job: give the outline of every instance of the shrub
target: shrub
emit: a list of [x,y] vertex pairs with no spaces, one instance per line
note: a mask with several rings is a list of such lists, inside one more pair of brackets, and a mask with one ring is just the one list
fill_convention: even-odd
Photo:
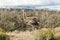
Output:
[[18,12],[16,13],[11,12],[13,11],[9,12],[8,10],[7,14],[5,11],[5,13],[1,13],[0,17],[1,15],[0,19],[1,17],[0,22],[0,28],[2,28],[6,31],[10,31],[19,30],[17,29],[23,30],[24,29],[25,31],[25,28],[24,28],[26,24],[25,23],[23,19],[22,15],[19,15],[22,13],[19,14]]
[[54,30],[54,38],[56,38],[58,40],[60,39],[60,27],[56,27]]
[[9,40],[9,36],[4,33],[0,33],[0,40]]
[[41,29],[39,32],[37,32],[36,38],[37,36],[37,40],[48,40],[53,39],[53,34],[51,30],[46,28]]
[[59,33],[60,31],[60,27],[57,27],[54,29],[55,33]]
[[4,32],[5,34],[5,31],[1,28],[0,27],[0,32]]
[[7,35],[5,31],[2,31],[4,30],[0,28],[0,40],[9,40],[10,39],[8,35]]

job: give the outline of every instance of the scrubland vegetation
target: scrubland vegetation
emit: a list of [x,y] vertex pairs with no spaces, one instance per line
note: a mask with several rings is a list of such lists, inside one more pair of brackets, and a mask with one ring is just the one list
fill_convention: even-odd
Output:
[[10,40],[10,38],[3,29],[0,28],[0,40]]
[[[8,32],[7,34],[11,37],[10,40],[60,40],[60,29],[59,31],[60,27],[57,27],[52,29],[50,28],[42,28],[38,30],[28,31],[29,30],[22,32],[24,31],[18,31],[16,30],[12,32]],[[58,30],[57,31],[57,29],[58,29]]]
[[[3,10],[3,9],[0,9],[0,28],[3,29],[5,32],[1,32],[2,36],[1,36],[3,39],[0,40],[9,40],[10,37],[10,40],[60,40],[60,11],[59,10],[40,9],[39,11],[38,9],[25,9],[25,10],[21,10],[21,9],[20,10],[15,10],[15,9],[13,10],[13,9],[9,9],[9,10],[5,9]],[[7,36],[4,35],[7,35]],[[17,31],[16,30],[17,30]],[[15,32],[16,31],[16,32]],[[3,36],[3,37],[2,36]],[[8,36],[8,37],[7,37]],[[6,39],[7,38],[7,39]]]

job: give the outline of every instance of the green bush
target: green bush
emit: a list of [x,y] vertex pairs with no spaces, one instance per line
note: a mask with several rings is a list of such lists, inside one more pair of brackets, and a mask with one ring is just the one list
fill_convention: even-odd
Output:
[[0,27],[0,32],[4,32],[5,34],[5,31],[1,28]]
[[10,40],[9,36],[7,35],[5,31],[2,31],[4,30],[0,28],[0,40]]
[[36,38],[37,36],[37,40],[49,40],[53,39],[53,34],[51,30],[47,28],[44,28],[42,29],[38,32],[37,33]]

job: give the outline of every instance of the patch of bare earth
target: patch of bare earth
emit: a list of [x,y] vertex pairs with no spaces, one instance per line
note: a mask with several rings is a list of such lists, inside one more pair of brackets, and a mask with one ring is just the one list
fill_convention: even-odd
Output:
[[35,40],[35,37],[36,31],[30,31],[32,32],[28,31],[22,32],[23,31],[18,32],[20,31],[15,31],[13,32],[8,32],[6,33],[10,36],[10,40]]

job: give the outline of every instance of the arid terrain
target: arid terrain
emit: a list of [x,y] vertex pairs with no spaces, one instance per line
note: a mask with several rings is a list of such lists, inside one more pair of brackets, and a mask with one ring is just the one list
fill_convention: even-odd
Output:
[[[50,10],[51,9],[45,8],[45,9],[0,9],[0,28],[2,28],[0,29],[1,30],[1,34],[5,35],[5,32],[6,32],[6,35],[8,35],[9,36],[10,40],[60,40],[60,10]],[[8,40],[8,38],[4,36],[1,40],[3,39],[3,40]],[[4,37],[7,38],[7,39],[4,39]],[[2,31],[1,29],[3,29],[4,31]],[[4,32],[4,31],[6,31]]]

